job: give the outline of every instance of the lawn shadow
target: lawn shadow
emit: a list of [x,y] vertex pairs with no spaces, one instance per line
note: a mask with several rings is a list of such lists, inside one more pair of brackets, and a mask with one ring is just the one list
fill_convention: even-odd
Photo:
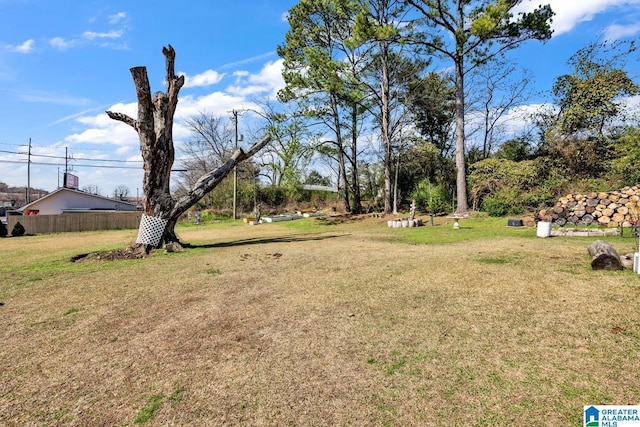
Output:
[[206,248],[219,248],[261,244],[276,243],[291,243],[309,241],[319,241],[347,236],[350,234],[341,234],[339,235],[307,236],[283,236],[263,238],[257,238],[243,239],[225,242],[202,244],[184,244],[184,246],[191,249]]

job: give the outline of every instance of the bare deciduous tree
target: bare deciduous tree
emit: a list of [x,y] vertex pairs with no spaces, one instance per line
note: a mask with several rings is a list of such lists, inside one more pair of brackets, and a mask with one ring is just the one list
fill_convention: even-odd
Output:
[[[130,69],[136,89],[138,104],[138,113],[136,119],[121,113],[108,111],[105,113],[111,118],[129,125],[138,133],[144,166],[143,191],[144,196],[142,202],[144,215],[167,221],[162,237],[155,248],[167,243],[179,244],[179,240],[175,233],[175,224],[181,214],[194,205],[207,193],[217,186],[233,169],[238,163],[251,157],[269,143],[270,139],[268,135],[247,150],[237,149],[223,164],[201,176],[187,193],[176,199],[172,197],[170,190],[170,179],[175,153],[173,142],[173,121],[180,89],[184,84],[184,76],[176,76],[174,67],[175,59],[175,51],[171,45],[163,48],[166,65],[166,93],[158,92],[152,95],[146,68],[141,65]],[[141,254],[148,254],[154,246],[147,243],[137,243],[135,250]]]
[[114,190],[114,198],[122,200],[125,200],[127,196],[128,196],[130,191],[128,187],[125,185],[118,185]]

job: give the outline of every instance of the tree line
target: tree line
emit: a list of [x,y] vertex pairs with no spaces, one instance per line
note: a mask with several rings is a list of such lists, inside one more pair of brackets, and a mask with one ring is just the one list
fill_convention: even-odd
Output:
[[[638,92],[638,86],[625,71],[626,61],[637,58],[634,42],[593,41],[567,59],[572,73],[558,76],[551,91],[555,102],[527,117],[531,127],[522,134],[509,136],[503,127],[505,115],[529,99],[531,76],[507,59],[506,53],[527,40],[547,41],[550,37],[553,12],[548,5],[517,15],[512,12],[521,1],[419,0],[302,0],[288,12],[290,29],[277,51],[284,61],[283,75],[286,85],[277,96],[281,104],[298,115],[297,127],[308,126],[318,134],[307,134],[308,144],[335,171],[345,210],[358,213],[367,205],[388,213],[415,198],[429,212],[450,209],[462,213],[470,208],[486,209],[500,205],[507,214],[547,204],[564,192],[593,186],[602,187],[633,185],[638,181],[631,167],[637,159],[637,118],[623,104]],[[533,168],[530,182],[521,182],[518,174]],[[470,146],[469,139],[481,142]]]
[[[636,51],[633,42],[593,41],[567,59],[572,73],[558,76],[551,91],[553,102],[521,118],[529,124],[516,134],[506,128],[506,116],[532,97],[532,76],[504,54],[526,40],[548,41],[553,12],[548,5],[515,16],[512,11],[521,1],[302,0],[289,11],[289,31],[277,51],[284,62],[283,76],[286,84],[275,100],[261,100],[256,112],[262,120],[261,132],[268,132],[273,140],[259,160],[244,163],[239,174],[245,208],[259,200],[268,202],[303,199],[300,189],[303,184],[328,184],[338,188],[344,211],[356,213],[371,209],[391,213],[415,199],[420,209],[431,212],[487,210],[495,214],[520,213],[552,203],[555,197],[570,191],[601,190],[638,183],[631,167],[637,159],[638,123],[623,102],[638,93],[638,87],[624,69]],[[202,172],[222,163],[233,149],[233,123],[226,118],[202,114],[187,121],[193,137],[186,145],[181,181],[187,188]],[[229,199],[229,186],[224,184],[207,196],[204,204],[221,209]]]
[[[359,214],[365,208],[390,213],[413,197],[429,213],[452,209],[461,214],[472,208],[511,211],[545,203],[565,186],[595,185],[615,177],[620,182],[636,178],[628,166],[635,163],[638,130],[624,120],[623,100],[638,93],[638,87],[624,70],[624,60],[636,51],[633,43],[595,42],[577,52],[569,61],[574,73],[558,77],[553,88],[555,106],[536,112],[531,118],[533,125],[530,133],[504,141],[502,117],[527,100],[529,76],[513,80],[517,64],[507,62],[505,54],[527,40],[549,40],[553,12],[547,4],[527,13],[512,13],[520,1],[453,0],[300,0],[288,13],[290,28],[276,53],[283,59],[284,86],[275,100],[263,100],[253,113],[262,118],[261,128],[251,137],[257,141],[246,153],[238,147],[237,115],[234,110],[234,138],[227,120],[202,114],[187,121],[194,137],[186,144],[181,188],[172,195],[168,184],[175,157],[172,134],[173,116],[184,77],[175,75],[173,47],[163,49],[167,66],[167,92],[151,95],[145,67],[131,68],[138,95],[138,118],[108,111],[109,117],[129,125],[139,134],[145,167],[143,207],[146,215],[168,221],[162,242],[178,241],[172,230],[180,214],[222,186],[232,169],[254,184],[254,200],[257,204],[258,181],[267,180],[272,187],[295,193],[305,181],[330,179],[338,188],[345,211]],[[312,160],[323,162],[331,177],[309,168]],[[469,146],[469,133],[481,134],[481,144]]]

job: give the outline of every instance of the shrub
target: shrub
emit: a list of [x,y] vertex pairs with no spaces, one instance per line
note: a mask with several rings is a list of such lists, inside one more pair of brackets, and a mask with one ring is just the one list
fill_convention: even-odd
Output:
[[19,222],[17,222],[14,226],[13,230],[12,231],[12,236],[16,237],[23,236],[24,236],[25,232],[25,229],[23,225]]
[[507,214],[510,208],[509,204],[504,200],[498,197],[492,196],[488,196],[484,198],[483,205],[484,209],[490,216],[495,217],[499,217],[503,216]]
[[7,237],[8,233],[8,231],[4,223],[0,222],[0,238],[2,238]]
[[448,193],[442,185],[431,185],[428,180],[423,180],[418,183],[418,185],[412,193],[412,198],[416,200],[416,207],[420,210],[432,213],[440,213],[448,211],[451,205],[451,199]]
[[523,194],[516,190],[505,191],[503,190],[495,193],[484,198],[483,205],[484,210],[492,217],[499,217],[512,214],[513,215],[518,215],[524,213],[524,206]]
[[259,189],[259,197],[262,203],[272,207],[277,207],[286,204],[287,200],[287,196],[285,188],[274,186],[267,186]]

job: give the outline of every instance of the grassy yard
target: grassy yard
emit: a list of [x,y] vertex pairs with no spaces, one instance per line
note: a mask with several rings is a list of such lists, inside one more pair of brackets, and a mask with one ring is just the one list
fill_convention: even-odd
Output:
[[[436,226],[389,230],[384,219],[317,218],[253,226],[238,222],[200,226],[178,226],[177,233],[194,246],[180,253],[157,251],[145,260],[72,263],[70,259],[77,254],[125,247],[135,240],[136,230],[35,236],[0,239],[0,342],[0,426],[326,426],[581,426],[584,404],[640,404],[640,277],[631,271],[591,271],[587,246],[598,237],[537,238],[535,228],[506,228],[506,219],[466,218],[458,231],[439,218]],[[606,237],[621,254],[634,252],[634,238]]]

